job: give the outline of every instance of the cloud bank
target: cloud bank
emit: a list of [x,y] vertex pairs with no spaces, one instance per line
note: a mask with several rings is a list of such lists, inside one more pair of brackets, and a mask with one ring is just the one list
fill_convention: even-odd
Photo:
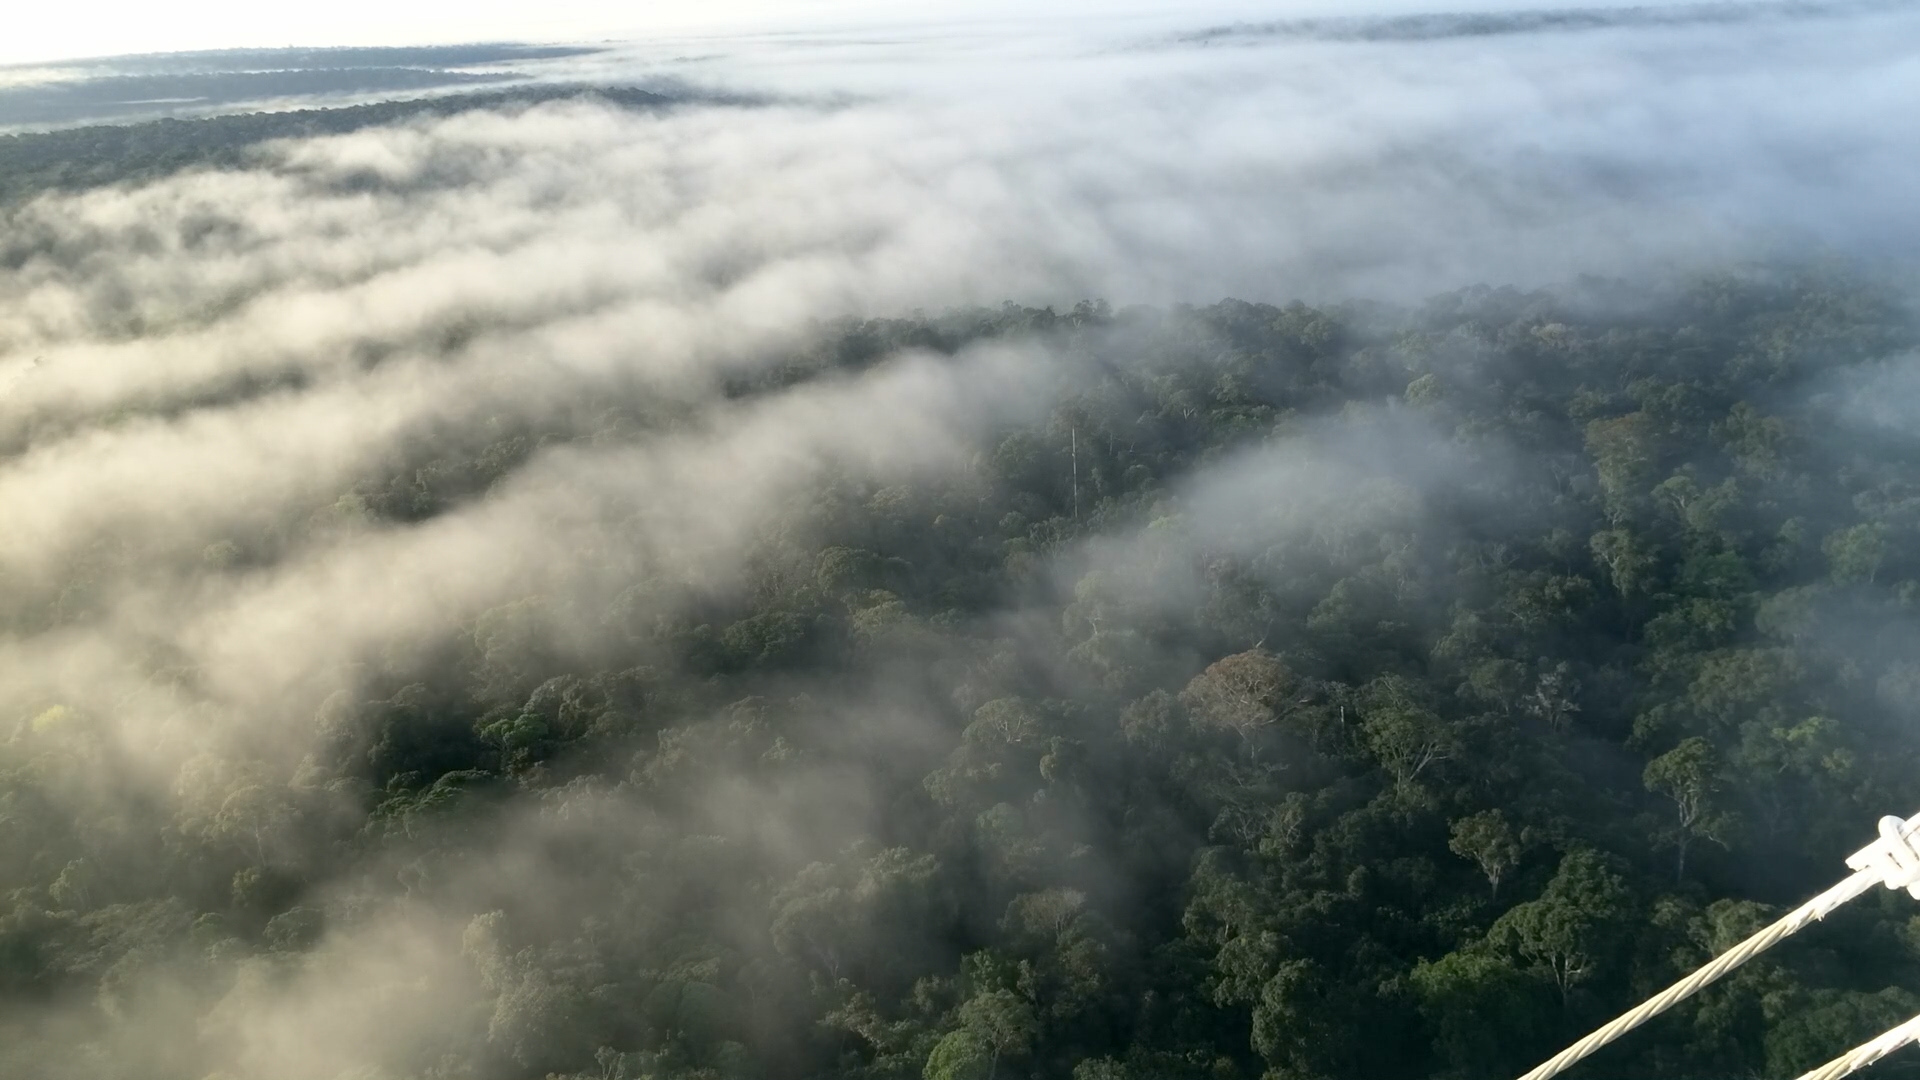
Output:
[[[355,791],[302,788],[301,770],[329,752],[328,712],[477,654],[511,687],[529,656],[598,657],[633,626],[670,627],[800,568],[779,561],[834,501],[964,497],[1004,428],[1042,422],[1111,355],[1071,354],[1043,338],[960,351],[904,344],[852,373],[784,381],[853,318],[976,305],[1373,299],[1406,303],[1464,283],[1553,283],[1590,275],[1660,279],[1790,251],[1885,263],[1920,241],[1920,138],[1897,120],[1920,85],[1920,16],[1895,5],[1715,7],[1323,20],[1124,39],[1095,25],[1023,35],[704,41],[696,77],[777,97],[777,104],[632,112],[589,103],[547,103],[252,148],[240,163],[31,200],[0,210],[0,714],[48,729],[88,716],[95,772],[72,777],[65,811],[150,813],[301,866]],[[687,795],[668,751],[634,763],[625,794],[500,800],[498,821],[451,880],[410,877],[408,841],[306,889],[345,924],[273,929],[305,961],[255,955],[211,1006],[195,961],[129,948],[107,1004],[53,1002],[43,1020],[123,1066],[140,1040],[234,1076],[427,1076],[447,1031],[509,1043],[549,993],[486,911],[505,905],[637,919],[685,898],[567,893],[582,846],[604,858],[698,861],[700,836],[748,837],[745,858],[798,867],[882,829],[890,794],[755,745],[752,766]],[[1130,521],[1054,557],[1060,582],[1096,565],[1149,566],[1157,544],[1260,555],[1282,538],[1420,515],[1423,497],[1462,501],[1514,462],[1458,461],[1404,411],[1344,417],[1233,460],[1200,464],[1168,493],[1186,517],[1176,542]],[[925,701],[898,672],[837,694],[838,724],[910,754],[953,703]],[[513,452],[455,477],[425,475],[421,462],[521,436]],[[688,41],[582,60],[653,76]],[[1135,602],[1192,606],[1202,583],[1173,574]],[[526,1015],[474,1015],[474,971]],[[612,594],[626,596],[627,628],[573,619]],[[720,932],[744,918],[744,899],[714,906]],[[183,1010],[203,1026],[190,1040],[164,1035]],[[675,813],[627,796],[681,791]],[[1911,364],[1886,369],[1884,387],[1909,388]],[[190,918],[161,904],[153,926]]]

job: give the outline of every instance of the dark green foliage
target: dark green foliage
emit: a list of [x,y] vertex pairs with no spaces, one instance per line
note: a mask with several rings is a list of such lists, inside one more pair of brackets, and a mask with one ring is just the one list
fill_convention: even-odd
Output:
[[[947,356],[986,339],[1037,341],[1080,362],[1070,390],[1040,420],[988,433],[964,474],[908,491],[830,475],[756,540],[740,582],[662,582],[598,549],[579,553],[614,585],[591,596],[526,596],[493,608],[438,654],[370,660],[360,694],[335,697],[313,719],[317,747],[290,777],[219,759],[188,764],[177,810],[80,782],[117,766],[91,719],[53,705],[0,732],[0,995],[21,1017],[54,1000],[88,1000],[110,1020],[144,970],[178,971],[174,1001],[220,1002],[247,964],[294,964],[394,892],[458,914],[461,1016],[394,1076],[1191,1080],[1511,1076],[1832,881],[1880,815],[1919,809],[1915,599],[1920,560],[1913,443],[1846,430],[1830,394],[1852,369],[1914,345],[1905,311],[1858,281],[1802,276],[1716,279],[1664,300],[1598,309],[1576,297],[1476,288],[1409,312],[1225,303],[1198,310],[987,310],[823,326],[814,348],[733,380],[737,399],[886,366],[905,347]],[[1610,1051],[1602,1071],[1651,1079],[1793,1073],[1912,1013],[1920,980],[1920,921],[1898,896],[1781,950]],[[547,445],[643,439],[665,422],[644,403],[611,401],[590,424],[506,424],[360,479],[341,504],[398,528],[480,497]],[[495,887],[473,869],[508,822],[537,892]],[[194,1077],[219,1048],[203,1034],[143,1075]],[[273,538],[240,536],[207,557],[227,567],[272,550]],[[31,626],[64,617],[10,600],[9,618]]]

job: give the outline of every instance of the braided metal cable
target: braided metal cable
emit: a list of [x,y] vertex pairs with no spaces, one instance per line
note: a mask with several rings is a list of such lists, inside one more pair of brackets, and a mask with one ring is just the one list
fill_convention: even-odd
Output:
[[1802,1075],[1798,1080],[1839,1080],[1878,1061],[1910,1043],[1920,1041],[1920,1016],[1916,1017],[1822,1066]]
[[[1884,881],[1883,873],[1871,869],[1858,872],[1822,893],[1615,1020],[1598,1029],[1524,1075],[1520,1080],[1547,1080],[1687,998],[1785,938],[1825,916]],[[1826,1074],[1818,1074],[1818,1080],[1831,1080]],[[1812,1080],[1817,1074],[1810,1074],[1800,1080]]]

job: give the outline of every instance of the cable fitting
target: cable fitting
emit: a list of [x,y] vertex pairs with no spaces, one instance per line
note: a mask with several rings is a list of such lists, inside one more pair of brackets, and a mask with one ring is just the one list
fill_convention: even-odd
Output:
[[1880,839],[1848,858],[1845,863],[1854,871],[1875,874],[1888,889],[1906,889],[1915,899],[1920,899],[1920,814],[1906,820],[1892,816],[1883,817],[1878,823]]

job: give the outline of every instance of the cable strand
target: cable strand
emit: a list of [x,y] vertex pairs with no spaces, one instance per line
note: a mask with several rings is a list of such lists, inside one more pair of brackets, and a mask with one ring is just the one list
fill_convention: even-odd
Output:
[[1920,1015],[1822,1066],[1802,1075],[1798,1080],[1839,1080],[1886,1057],[1910,1043],[1920,1041]]
[[[1774,945],[1823,917],[1882,882],[1882,874],[1863,869],[1812,899],[1631,1010],[1593,1032],[1522,1076],[1519,1080],[1548,1080],[1702,989]],[[1800,1080],[1832,1080],[1847,1073],[1809,1074]]]

